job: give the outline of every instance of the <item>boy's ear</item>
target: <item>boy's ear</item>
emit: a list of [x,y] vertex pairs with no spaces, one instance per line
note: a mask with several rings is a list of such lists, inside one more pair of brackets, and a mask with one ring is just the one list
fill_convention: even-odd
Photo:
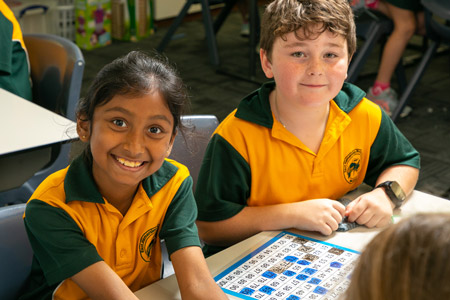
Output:
[[260,55],[261,65],[264,73],[267,78],[273,78],[272,65],[272,64],[269,57],[268,58],[267,52],[263,49],[261,47],[260,51]]
[[77,119],[77,132],[81,141],[86,142],[89,140],[90,136],[90,123],[85,116],[78,116]]

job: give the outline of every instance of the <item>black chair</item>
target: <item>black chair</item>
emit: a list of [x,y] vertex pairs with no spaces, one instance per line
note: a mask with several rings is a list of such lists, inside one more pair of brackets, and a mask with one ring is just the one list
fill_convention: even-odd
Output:
[[[213,115],[187,115],[182,117],[182,123],[187,129],[184,137],[179,133],[175,139],[170,158],[175,160],[185,165],[189,169],[191,177],[193,178],[193,190],[195,190],[198,175],[208,143],[212,134],[218,125],[219,123],[217,117]],[[174,274],[173,267],[168,255],[164,239],[161,243],[162,251],[163,268],[162,271],[162,279]]]
[[218,125],[219,123],[217,117],[213,115],[187,115],[182,117],[182,121],[187,129],[184,138],[180,133],[175,139],[170,158],[171,158],[187,166],[193,179],[193,188],[195,188],[198,175],[208,143],[212,134]]
[[[425,11],[426,36],[429,40],[429,44],[427,49],[423,55],[421,60],[405,89],[401,95],[398,105],[391,117],[395,121],[398,117],[403,109],[407,104],[413,92],[420,80],[433,56],[436,54],[437,50],[441,43],[450,44],[450,1],[446,0],[422,0],[421,2],[424,7]],[[442,22],[437,21],[434,16],[440,17],[444,21]]]
[[[215,36],[218,31],[238,0],[187,0],[181,11],[175,19],[165,35],[157,47],[157,52],[163,52],[166,47],[171,40],[176,30],[181,24],[191,5],[201,3],[202,11],[203,22],[205,30],[206,40],[212,65],[218,66],[220,62],[216,39]],[[224,2],[224,6],[213,23],[212,17],[210,11],[210,5],[220,4]]]
[[[78,46],[69,40],[55,35],[47,34],[25,34],[24,40],[28,53],[30,64],[31,77],[33,85],[33,102],[41,106],[57,113],[71,120],[76,121],[75,112],[80,93],[85,63],[82,53]],[[26,202],[31,195],[42,180],[52,173],[67,166],[69,162],[69,156],[71,145],[68,143],[61,145],[56,145],[48,148],[50,158],[50,162],[35,174],[22,185],[0,193],[0,205]],[[47,149],[38,149],[42,151]]]
[[0,295],[0,299],[5,300],[16,300],[20,294],[20,292],[30,273],[33,254],[26,232],[23,219],[25,204],[15,205],[0,207]]
[[[353,57],[348,70],[348,76],[346,82],[355,83],[359,75],[371,54],[373,50],[379,43],[384,41],[388,35],[392,32],[393,26],[392,21],[380,13],[374,12],[363,6],[365,5],[359,5],[356,7],[352,7],[355,16],[356,30],[357,38],[363,41],[362,45],[356,52]],[[364,4],[362,0],[360,3]]]

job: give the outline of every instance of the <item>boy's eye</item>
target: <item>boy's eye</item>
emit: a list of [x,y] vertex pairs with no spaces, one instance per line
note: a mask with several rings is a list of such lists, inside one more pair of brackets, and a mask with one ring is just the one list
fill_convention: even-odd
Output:
[[149,132],[153,134],[157,134],[162,133],[162,130],[158,127],[150,127],[149,130]]
[[295,57],[303,57],[306,55],[302,52],[294,52],[292,55]]
[[327,53],[326,55],[325,53],[325,58],[333,58],[337,57],[337,55],[333,53]]
[[114,125],[118,126],[119,127],[126,127],[126,125],[125,121],[124,121],[120,119],[117,119],[112,121]]

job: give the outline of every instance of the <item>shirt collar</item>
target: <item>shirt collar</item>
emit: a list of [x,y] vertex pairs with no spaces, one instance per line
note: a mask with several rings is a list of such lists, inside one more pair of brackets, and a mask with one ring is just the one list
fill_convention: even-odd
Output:
[[273,124],[273,118],[270,106],[269,97],[270,93],[275,87],[275,82],[271,81],[263,84],[259,89],[253,92],[247,96],[242,100],[238,106],[237,111],[235,115],[236,117],[268,128],[272,128]]
[[[270,93],[275,87],[275,82],[273,81],[262,84],[261,88],[251,93],[242,100],[238,106],[235,116],[238,118],[254,123],[268,128],[272,128],[274,122],[269,100]],[[353,84],[345,83],[342,88],[333,100],[341,110],[348,114],[362,99],[365,95],[365,92]]]
[[[75,201],[80,201],[105,204],[105,202],[100,192],[99,191],[93,178],[91,164],[85,159],[83,153],[73,161],[69,167],[64,182],[64,188],[66,196],[66,202]],[[141,183],[149,198],[155,194],[174,176],[178,169],[175,165],[165,160],[160,169],[150,176],[144,179]]]

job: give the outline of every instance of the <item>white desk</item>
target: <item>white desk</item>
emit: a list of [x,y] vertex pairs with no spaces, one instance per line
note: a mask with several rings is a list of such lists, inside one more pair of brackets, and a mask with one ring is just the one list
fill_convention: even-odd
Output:
[[5,90],[0,89],[0,106],[2,113],[3,126],[0,130],[0,155],[4,155],[10,153],[40,147],[77,138],[76,128],[74,122],[29,101],[19,97]]
[[0,88],[0,110],[2,113],[2,125],[0,131],[0,191],[6,189],[13,188],[24,182],[50,161],[51,149],[46,146],[78,138],[76,131],[76,123],[42,107]]
[[[254,236],[224,250],[208,258],[207,261],[209,268],[214,277],[254,250],[278,234],[280,231],[269,231],[267,232],[262,232]],[[378,229],[370,229],[363,227],[359,227],[347,232],[336,232],[330,236],[324,236],[316,233],[293,230],[289,230],[299,234],[355,250],[361,251],[366,245],[380,230]],[[450,201],[442,198],[437,197],[415,190],[402,207],[394,212],[395,220],[415,214],[419,212],[450,212]],[[153,299],[164,300],[168,299],[172,300],[181,298],[175,276],[174,275],[154,283],[134,293],[142,300]],[[349,198],[354,198],[358,193],[357,191],[348,195]],[[227,295],[231,299],[240,299],[232,296]]]

